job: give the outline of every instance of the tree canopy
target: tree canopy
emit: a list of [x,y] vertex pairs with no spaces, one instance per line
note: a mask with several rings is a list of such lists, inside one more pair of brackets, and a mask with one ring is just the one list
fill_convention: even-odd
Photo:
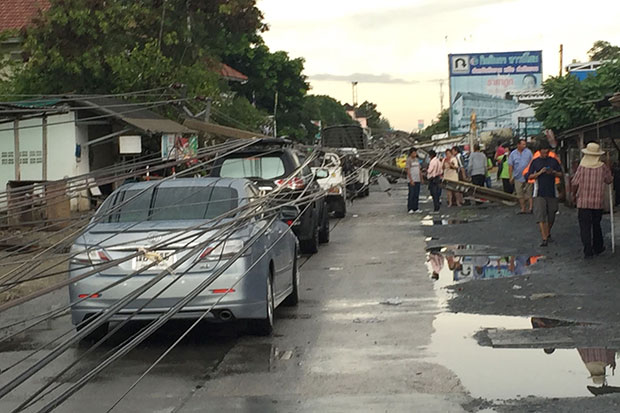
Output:
[[596,61],[615,59],[620,58],[620,47],[613,45],[607,41],[603,41],[599,40],[594,43],[592,47],[588,52],[588,55],[591,60]]
[[[51,7],[35,19],[33,25],[22,31],[24,62],[13,62],[9,70],[3,70],[4,78],[0,78],[0,95],[37,95],[71,93],[88,94],[128,93],[166,87],[172,84],[182,84],[184,95],[208,97],[213,100],[214,116],[218,122],[257,130],[269,122],[268,117],[275,112],[279,134],[301,139],[314,135],[309,121],[316,114],[327,123],[336,118],[343,123],[350,121],[341,104],[326,97],[307,97],[309,85],[304,74],[304,58],[292,58],[284,51],[271,51],[262,39],[262,33],[269,29],[255,0],[107,0],[50,0]],[[229,83],[219,78],[218,70],[224,62],[248,76],[247,83]],[[365,102],[361,108],[368,117],[372,128],[389,128],[389,124],[376,109],[376,105]]]
[[536,118],[543,122],[546,129],[563,130],[580,126],[612,115],[612,109],[608,107],[599,107],[597,103],[614,93],[620,91],[620,60],[610,60],[598,69],[595,75],[588,76],[585,80],[581,81],[571,73],[561,77],[552,77],[543,82],[543,90],[550,98],[543,101],[536,107]]
[[364,117],[367,119],[368,125],[372,130],[383,131],[390,130],[391,126],[388,120],[382,116],[382,113],[377,110],[377,104],[365,100],[362,104],[360,104],[356,110],[356,117]]
[[314,143],[315,135],[320,132],[319,127],[311,122],[316,121],[320,121],[322,127],[347,124],[355,124],[356,122],[348,115],[344,106],[338,101],[328,96],[322,95],[307,95],[304,99],[303,108],[302,112],[303,116],[302,122],[303,128],[307,133],[306,143]]
[[430,139],[433,135],[448,132],[449,128],[449,110],[450,109],[446,108],[437,115],[437,119],[423,130],[420,134],[421,140],[426,140]]

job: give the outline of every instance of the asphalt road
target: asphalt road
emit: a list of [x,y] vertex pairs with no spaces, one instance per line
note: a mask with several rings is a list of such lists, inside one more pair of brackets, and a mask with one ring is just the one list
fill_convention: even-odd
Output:
[[[471,400],[456,376],[447,368],[433,361],[433,349],[430,345],[434,319],[442,307],[425,264],[425,242],[419,221],[404,214],[405,188],[398,187],[391,198],[375,189],[369,197],[355,202],[344,220],[332,220],[331,242],[308,260],[302,259],[301,301],[298,307],[277,309],[275,331],[272,337],[247,336],[230,327],[205,324],[196,329],[126,396],[113,411],[128,412],[283,411],[399,412],[425,411],[458,412]],[[184,323],[170,323],[121,360],[110,367],[56,410],[62,412],[107,412],[125,391],[188,326]],[[101,348],[87,355],[88,343],[73,347],[52,365],[0,401],[0,411],[6,412],[46,382],[58,371],[83,355],[78,371],[78,377],[93,367],[104,354],[129,337],[134,325]],[[71,328],[68,315],[41,326],[15,341],[0,347],[0,366],[3,370],[52,338]],[[60,292],[38,302],[3,315],[3,323],[66,302],[66,292]],[[51,350],[43,349],[25,362],[0,374],[1,385]],[[62,379],[63,387],[77,379],[70,376]]]

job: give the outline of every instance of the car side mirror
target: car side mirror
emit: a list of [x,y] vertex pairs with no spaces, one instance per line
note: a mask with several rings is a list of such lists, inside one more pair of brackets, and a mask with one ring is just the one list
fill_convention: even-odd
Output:
[[329,177],[329,171],[326,169],[324,169],[320,168],[322,169],[317,169],[315,175],[315,179],[324,179]]

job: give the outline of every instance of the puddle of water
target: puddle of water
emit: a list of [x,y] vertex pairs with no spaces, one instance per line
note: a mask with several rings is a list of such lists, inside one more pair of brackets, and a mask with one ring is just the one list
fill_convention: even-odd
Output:
[[489,247],[483,245],[467,244],[457,244],[455,245],[436,245],[428,246],[426,249],[427,252],[437,252],[455,255],[464,255],[465,252],[475,253],[478,252],[486,252],[487,254],[491,251]]
[[473,280],[486,280],[522,276],[531,273],[532,267],[538,263],[544,256],[512,255],[489,255],[482,246],[463,245],[456,249],[449,247],[431,247],[427,249],[427,263],[432,279],[436,280],[439,288]]
[[422,226],[433,226],[452,225],[469,223],[470,221],[466,219],[441,219],[437,218],[439,219],[424,219],[420,221]]
[[434,330],[428,350],[430,354],[429,361],[441,364],[452,370],[473,396],[493,400],[502,400],[526,397],[530,395],[540,397],[581,397],[620,391],[620,375],[614,375],[613,371],[618,355],[615,349],[595,348],[561,349],[498,349],[480,346],[474,338],[474,334],[485,328],[528,329],[540,322],[551,327],[575,323],[544,319],[533,320],[525,317],[492,316],[469,314],[442,313],[437,315],[433,324]]

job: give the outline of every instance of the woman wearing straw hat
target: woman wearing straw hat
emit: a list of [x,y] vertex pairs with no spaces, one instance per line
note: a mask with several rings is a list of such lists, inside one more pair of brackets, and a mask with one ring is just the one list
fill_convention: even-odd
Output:
[[597,143],[591,142],[582,151],[584,155],[572,180],[572,184],[577,190],[577,204],[581,238],[584,248],[584,257],[588,259],[605,251],[601,223],[603,211],[604,195],[605,184],[609,184],[613,182],[611,171],[600,159],[604,152]]

